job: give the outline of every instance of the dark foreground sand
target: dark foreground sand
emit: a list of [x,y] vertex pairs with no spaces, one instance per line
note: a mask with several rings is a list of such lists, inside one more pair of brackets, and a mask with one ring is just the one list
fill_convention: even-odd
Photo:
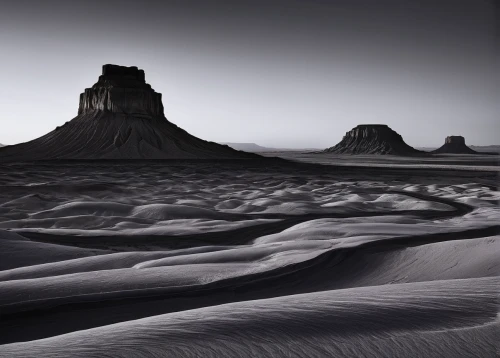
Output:
[[169,161],[159,162],[77,162],[0,164],[0,357],[360,357],[496,357],[498,351],[500,272],[500,245],[498,168],[490,162],[453,158],[431,163],[417,163],[400,159],[358,158],[348,166],[344,157],[336,163],[330,158],[327,166],[271,160],[232,162]]

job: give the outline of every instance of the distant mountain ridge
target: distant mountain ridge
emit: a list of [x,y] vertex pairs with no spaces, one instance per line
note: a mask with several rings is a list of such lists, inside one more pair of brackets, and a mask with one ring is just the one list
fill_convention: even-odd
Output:
[[300,148],[296,149],[292,148],[274,148],[261,146],[255,143],[241,143],[225,142],[221,142],[218,144],[226,145],[234,149],[247,152],[251,152],[255,153],[262,152],[287,151],[300,151],[319,150],[316,148]]
[[500,145],[496,145],[478,146],[470,145],[469,147],[478,152],[496,152],[500,153]]

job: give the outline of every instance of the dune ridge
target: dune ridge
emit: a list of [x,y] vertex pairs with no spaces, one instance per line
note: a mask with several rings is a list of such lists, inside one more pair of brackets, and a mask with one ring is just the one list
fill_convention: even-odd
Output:
[[496,172],[440,171],[404,171],[378,169],[376,178],[358,169],[285,163],[281,165],[190,163],[167,165],[161,163],[61,164],[55,177],[53,164],[4,164],[0,177],[0,265],[0,357],[99,357],[103,356],[130,357],[334,356],[419,357],[495,356],[500,284],[500,211]]

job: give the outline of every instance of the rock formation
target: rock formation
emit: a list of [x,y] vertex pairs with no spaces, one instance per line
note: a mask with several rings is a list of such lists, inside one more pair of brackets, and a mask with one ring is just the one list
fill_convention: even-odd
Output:
[[414,155],[419,155],[424,153],[406,144],[401,136],[386,125],[378,124],[373,124],[369,125],[359,125],[348,132],[338,144],[333,147],[326,149],[324,152],[339,154],[368,154],[401,155],[405,156]]
[[479,153],[468,147],[465,143],[465,138],[462,136],[448,136],[445,140],[445,144],[439,148],[431,152],[437,154],[477,154]]
[[28,142],[0,149],[0,160],[42,160],[65,159],[217,159],[258,158],[257,155],[235,150],[227,146],[205,141],[191,135],[166,119],[160,94],[155,92],[145,81],[144,71],[134,67],[126,67],[114,65],[104,65],[102,74],[96,83],[81,94],[78,115],[68,122],[42,137]]
[[127,67],[112,65],[103,65],[103,73],[99,78],[97,83],[92,86],[92,88],[85,89],[84,93],[80,94],[79,115],[95,111],[105,111],[117,113],[121,113],[147,115],[154,117],[163,117],[164,115],[161,94],[155,92],[150,85],[145,82],[145,72],[135,67]]

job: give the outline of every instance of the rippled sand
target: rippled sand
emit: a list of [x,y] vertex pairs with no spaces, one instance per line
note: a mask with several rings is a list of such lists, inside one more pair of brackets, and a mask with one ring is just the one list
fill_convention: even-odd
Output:
[[496,353],[500,283],[500,215],[497,171],[445,167],[426,169],[369,168],[286,163],[272,160],[259,162],[57,163],[0,165],[0,357],[322,357],[329,356],[342,357],[494,357]]

